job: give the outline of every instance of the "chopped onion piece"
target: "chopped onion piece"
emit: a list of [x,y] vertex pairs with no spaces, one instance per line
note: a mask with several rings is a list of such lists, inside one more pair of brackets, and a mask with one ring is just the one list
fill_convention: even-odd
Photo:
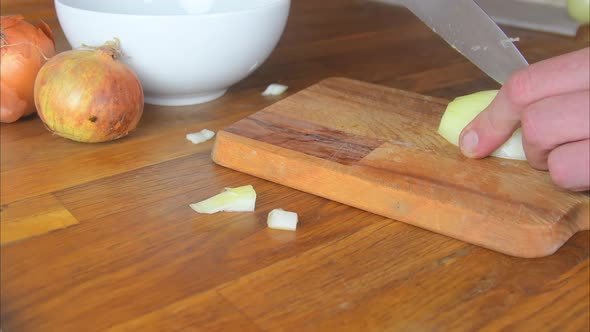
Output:
[[[490,104],[497,94],[499,90],[487,90],[456,98],[449,103],[442,117],[438,130],[439,134],[452,144],[458,146],[459,144],[459,137],[463,129],[481,112]],[[497,157],[508,159],[522,160],[526,159],[522,143],[522,132],[519,127],[506,142],[490,155]]]
[[500,42],[503,47],[506,48],[510,47],[511,44],[513,44],[513,42],[518,42],[520,41],[520,37],[516,37],[514,38],[509,38],[501,40]]
[[195,133],[190,133],[186,135],[186,138],[194,144],[198,144],[206,141],[214,137],[215,133],[213,131],[206,129],[204,129],[199,132]]
[[270,84],[262,94],[264,96],[277,96],[283,94],[288,88],[287,86],[280,84],[272,83],[274,84]]
[[207,214],[211,214],[224,211],[229,212],[250,212],[255,210],[256,193],[252,185],[248,185],[235,188],[225,188],[223,192],[210,198],[194,204],[190,204],[190,207],[197,212]]
[[284,230],[295,231],[297,226],[298,221],[298,217],[297,213],[283,210],[284,209],[273,209],[268,215],[267,222],[268,228],[279,229]]

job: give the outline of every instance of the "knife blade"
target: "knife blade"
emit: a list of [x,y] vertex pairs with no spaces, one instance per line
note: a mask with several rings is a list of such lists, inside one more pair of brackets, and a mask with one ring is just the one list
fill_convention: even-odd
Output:
[[456,50],[468,59],[485,73],[499,83],[503,84],[513,72],[526,67],[528,63],[513,42],[487,14],[472,0],[403,0],[402,3],[415,15]]

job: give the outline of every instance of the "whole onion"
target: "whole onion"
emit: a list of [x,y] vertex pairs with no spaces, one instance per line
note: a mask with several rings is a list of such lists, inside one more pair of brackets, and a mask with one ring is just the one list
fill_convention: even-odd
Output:
[[34,84],[37,73],[46,60],[55,54],[55,46],[52,32],[49,26],[42,21],[36,27],[24,20],[23,16],[16,15],[12,16],[1,16],[0,22],[0,122],[10,123],[35,112],[34,97]]
[[144,106],[144,95],[140,81],[133,71],[124,63],[118,60],[121,55],[119,41],[116,39],[99,47],[90,47],[86,49],[77,49],[61,53],[55,56],[42,67],[37,76],[35,84],[35,102],[39,116],[49,130],[62,137],[81,142],[105,142],[123,137],[136,128],[142,115]]
[[581,24],[586,24],[590,23],[590,0],[567,0],[567,9],[570,16],[572,18],[578,22],[583,23]]

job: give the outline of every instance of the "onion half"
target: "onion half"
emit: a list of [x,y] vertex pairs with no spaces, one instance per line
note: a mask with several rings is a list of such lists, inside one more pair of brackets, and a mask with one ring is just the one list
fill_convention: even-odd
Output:
[[[490,104],[497,94],[499,90],[486,90],[463,96],[458,97],[449,103],[443,115],[438,129],[438,133],[453,145],[459,146],[459,137],[463,129],[480,113]],[[507,159],[526,160],[524,149],[522,143],[522,131],[519,127],[506,142],[491,154],[493,156]]]

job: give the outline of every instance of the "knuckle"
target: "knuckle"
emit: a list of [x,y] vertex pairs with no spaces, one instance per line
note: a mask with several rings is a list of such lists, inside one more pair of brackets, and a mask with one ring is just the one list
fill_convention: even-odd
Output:
[[560,187],[564,188],[569,189],[568,172],[567,168],[562,158],[559,158],[559,155],[555,153],[550,153],[548,159],[548,168],[551,179],[553,183]]
[[544,133],[539,130],[538,121],[538,114],[535,110],[528,110],[528,109],[522,112],[521,119],[521,124],[523,139],[528,145],[533,146],[537,148],[544,149],[550,148],[550,143],[547,138],[548,136]]
[[531,71],[525,69],[516,72],[508,79],[504,85],[508,97],[511,102],[519,106],[523,106],[529,103],[531,99],[531,93],[533,90],[534,80]]

